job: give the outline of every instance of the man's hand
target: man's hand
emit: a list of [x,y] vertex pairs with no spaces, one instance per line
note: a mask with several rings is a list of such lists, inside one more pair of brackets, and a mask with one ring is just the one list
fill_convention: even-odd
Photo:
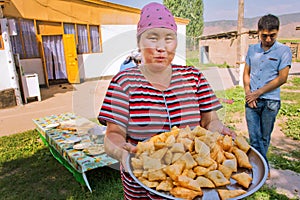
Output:
[[245,96],[246,101],[248,104],[252,102],[257,100],[261,94],[260,94],[259,90],[257,90],[253,92],[246,93],[246,98]]
[[250,103],[248,103],[248,106],[251,108],[257,108],[257,101],[253,101]]

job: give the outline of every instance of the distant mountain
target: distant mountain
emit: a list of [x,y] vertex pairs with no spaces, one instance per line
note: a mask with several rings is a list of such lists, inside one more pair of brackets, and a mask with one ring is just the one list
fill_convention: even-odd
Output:
[[[300,30],[296,31],[296,27],[300,25],[300,11],[299,13],[287,14],[278,16],[280,20],[280,25],[279,38],[284,39],[300,39]],[[219,21],[206,22],[204,23],[204,27],[203,36],[216,34],[219,33],[233,31],[237,30],[237,20],[217,20]],[[257,17],[253,18],[245,18],[244,21],[244,28],[251,30],[257,30],[257,23],[260,17]]]

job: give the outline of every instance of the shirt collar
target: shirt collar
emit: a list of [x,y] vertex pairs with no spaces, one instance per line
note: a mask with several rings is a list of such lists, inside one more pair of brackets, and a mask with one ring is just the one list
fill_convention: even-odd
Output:
[[272,46],[271,48],[266,51],[263,51],[265,50],[261,47],[261,43],[260,42],[260,47],[261,51],[265,53],[269,53],[270,51],[275,50],[278,46],[278,44],[277,39]]

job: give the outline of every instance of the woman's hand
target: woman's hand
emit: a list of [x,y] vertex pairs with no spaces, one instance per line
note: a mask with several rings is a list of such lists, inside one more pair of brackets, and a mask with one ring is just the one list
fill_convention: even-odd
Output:
[[216,131],[222,134],[232,136],[230,137],[234,138],[236,137],[236,133],[232,130],[227,127],[220,121],[216,112],[217,111],[209,111],[211,112],[206,112],[202,113],[202,115],[201,126],[207,129],[208,130],[215,132]]
[[137,149],[136,146],[133,145],[129,143],[124,143],[123,147],[122,148],[130,153],[136,153]]
[[232,137],[234,140],[236,137],[236,133],[234,131],[223,125],[223,127],[220,133],[224,135],[228,135]]
[[137,150],[135,146],[129,143],[124,143],[122,147],[124,150],[122,154],[121,165],[122,163],[123,169],[126,171],[124,172],[128,172],[128,168],[127,167],[126,162],[128,155],[128,154],[132,153],[136,153]]

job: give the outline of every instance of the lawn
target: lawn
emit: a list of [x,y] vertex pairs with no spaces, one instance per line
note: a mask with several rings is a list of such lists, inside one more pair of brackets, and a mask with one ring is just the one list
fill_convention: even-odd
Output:
[[[114,200],[123,199],[123,194],[119,171],[108,167],[101,168],[87,172],[87,176],[93,190],[91,194],[87,187],[83,186],[78,183],[70,172],[53,157],[49,150],[40,139],[37,131],[31,130],[29,131],[13,135],[0,137],[0,199],[6,200],[19,199],[28,199],[32,200],[39,199],[66,199],[71,200],[80,199],[88,199]],[[299,117],[300,93],[297,95],[289,91],[295,89],[300,88],[300,79],[296,77],[290,80],[286,87],[287,91],[283,91],[283,96],[282,109],[279,116],[281,118],[286,118],[286,123],[282,125],[284,133],[290,137],[299,140]],[[243,109],[244,102],[243,91],[241,86],[225,91],[225,97],[234,99],[235,104],[224,104],[224,110],[226,110],[226,123],[235,129],[236,115],[245,111]],[[282,169],[288,169],[300,173],[300,151],[289,152],[288,158],[292,157],[293,160],[287,159],[282,154],[278,154],[278,149],[272,147],[268,155],[272,166]],[[280,199],[284,200],[289,198],[276,192],[276,188],[271,188],[264,186],[257,192],[246,199],[249,200],[258,200]]]
[[87,187],[83,186],[78,183],[70,172],[53,157],[49,150],[40,139],[37,131],[32,130],[26,132],[9,136],[0,137],[0,199],[6,200],[21,199],[28,199],[32,200],[45,199],[68,199],[72,200],[93,199],[122,199],[123,194],[119,172],[111,168],[107,167],[90,171],[86,174],[93,190],[91,194]]

